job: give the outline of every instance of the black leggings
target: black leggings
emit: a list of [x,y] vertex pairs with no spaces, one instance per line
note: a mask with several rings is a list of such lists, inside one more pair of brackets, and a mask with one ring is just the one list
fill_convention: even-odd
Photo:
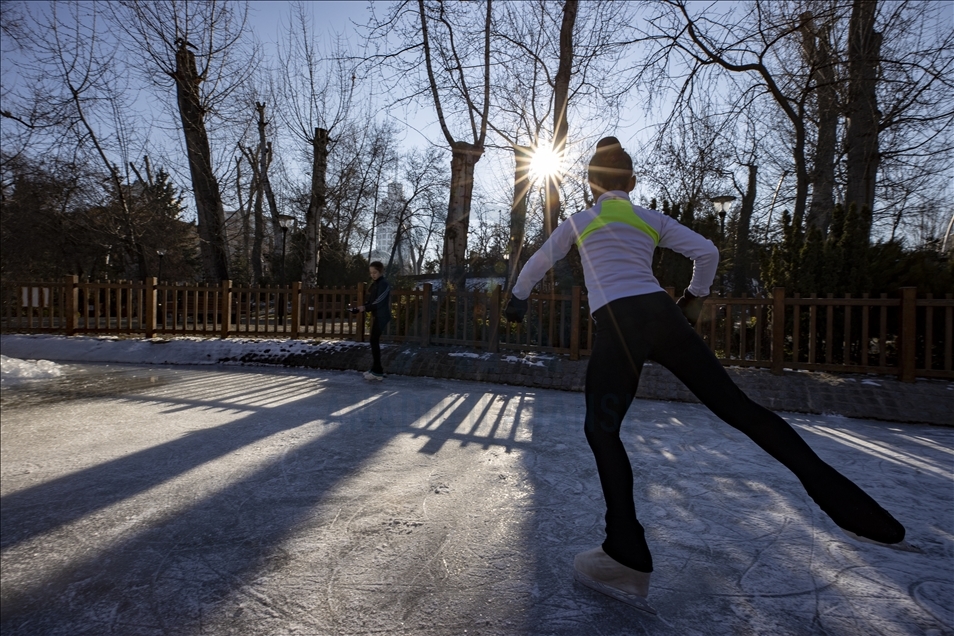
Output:
[[857,486],[820,459],[791,426],[774,413],[750,400],[736,385],[666,292],[617,299],[593,312],[599,328],[587,370],[585,435],[595,457],[607,508],[605,552],[620,563],[643,572],[652,572],[652,558],[644,536],[644,529],[637,520],[633,496],[633,471],[620,437],[620,425],[636,393],[642,365],[648,358],[666,367],[722,420],[739,430],[795,474],[811,497],[840,527],[883,543],[895,543],[904,539],[904,527]]
[[381,359],[380,339],[383,329],[386,324],[382,325],[380,320],[372,316],[370,338],[370,344],[373,358],[373,362],[371,370],[374,373],[383,374],[383,369]]

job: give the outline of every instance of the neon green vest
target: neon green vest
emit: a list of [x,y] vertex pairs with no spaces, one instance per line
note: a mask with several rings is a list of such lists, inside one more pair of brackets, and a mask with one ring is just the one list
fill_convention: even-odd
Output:
[[631,202],[620,199],[607,199],[601,205],[601,212],[587,226],[579,236],[576,242],[578,248],[582,247],[583,242],[594,232],[612,223],[622,223],[635,228],[647,234],[653,239],[654,246],[659,244],[659,233],[634,212]]

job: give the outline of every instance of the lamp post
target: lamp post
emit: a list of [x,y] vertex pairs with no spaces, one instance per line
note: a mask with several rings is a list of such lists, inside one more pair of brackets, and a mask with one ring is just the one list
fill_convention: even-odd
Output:
[[721,196],[713,197],[709,199],[713,204],[716,212],[720,219],[720,233],[722,240],[724,240],[725,232],[725,219],[733,203],[736,199],[736,196],[725,195]]
[[285,278],[285,264],[286,242],[287,231],[292,228],[293,228],[296,220],[295,217],[288,215],[279,215],[279,222],[282,232],[282,251],[281,274],[281,284],[284,285],[286,283]]
[[[720,241],[719,248],[721,250],[725,242],[725,219],[736,197],[729,194],[710,198],[710,202],[712,202],[715,210],[720,219]],[[726,286],[725,275],[724,272],[720,278],[720,284],[723,296],[726,292]]]
[[[279,215],[279,222],[282,232],[282,249],[281,272],[281,284],[283,287],[286,283],[285,276],[285,265],[286,243],[287,231],[295,225],[295,217],[288,215]],[[284,318],[287,302],[287,298],[284,293],[280,293],[279,324],[284,324]]]
[[[156,250],[158,257],[158,268],[157,283],[161,284],[161,276],[163,259],[166,253],[166,249],[160,248]],[[163,306],[164,292],[159,292],[157,300],[157,308],[161,317],[161,323],[165,326],[165,315],[163,311]]]

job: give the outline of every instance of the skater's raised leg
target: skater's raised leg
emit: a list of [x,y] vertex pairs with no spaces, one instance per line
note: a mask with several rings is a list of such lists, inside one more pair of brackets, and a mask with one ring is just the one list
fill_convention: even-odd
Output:
[[897,544],[904,540],[905,528],[857,485],[822,460],[818,456],[789,424],[776,414],[751,400],[735,385],[722,365],[704,342],[682,317],[681,312],[665,293],[642,297],[642,305],[659,304],[652,311],[670,316],[669,327],[660,331],[655,338],[649,357],[667,367],[711,410],[724,421],[745,434],[764,450],[794,473],[817,504],[841,528],[867,539],[886,544]]

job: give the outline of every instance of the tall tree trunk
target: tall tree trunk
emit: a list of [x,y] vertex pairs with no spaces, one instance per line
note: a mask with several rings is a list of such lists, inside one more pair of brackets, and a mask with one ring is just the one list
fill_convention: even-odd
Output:
[[182,123],[195,199],[200,243],[200,251],[205,277],[209,280],[225,280],[229,279],[228,252],[225,237],[225,217],[217,180],[213,172],[210,147],[204,120],[204,110],[201,104],[199,88],[202,78],[198,76],[194,54],[188,50],[188,43],[181,38],[177,43],[175,72],[173,76],[176,83],[178,106]]
[[513,197],[510,216],[510,239],[508,249],[508,269],[504,291],[509,291],[513,284],[520,267],[520,258],[525,237],[525,233],[527,209],[527,199],[530,188],[529,170],[533,152],[533,147],[513,145],[515,164]]
[[861,214],[870,236],[871,222],[879,157],[879,145],[878,141],[880,114],[878,108],[876,92],[882,34],[874,30],[877,5],[876,0],[854,0],[849,24],[848,45],[848,69],[849,75],[846,141],[846,180],[845,203],[846,208],[854,203]]
[[[572,77],[572,68],[574,56],[573,33],[578,11],[578,0],[565,0],[559,42],[559,58],[557,70],[554,79],[554,94],[553,98],[554,120],[553,152],[562,160],[566,147],[568,131],[568,119],[567,115],[570,81]],[[555,229],[559,221],[560,209],[559,189],[562,175],[556,174],[547,179],[545,194],[544,239],[548,238]]]
[[238,204],[239,213],[241,214],[242,232],[242,254],[248,265],[251,265],[251,255],[250,251],[251,243],[251,223],[250,218],[251,212],[250,205],[247,207],[243,201],[243,197],[241,177],[241,162],[242,156],[236,157],[236,180]]
[[282,230],[280,215],[275,196],[271,187],[268,172],[273,158],[272,145],[270,141],[266,143],[264,155],[264,166],[262,174],[263,190],[265,197],[269,207],[270,217],[274,232],[281,234]]
[[321,224],[327,196],[326,181],[329,137],[329,131],[325,129],[316,127],[311,141],[313,154],[313,160],[311,182],[311,193],[305,221],[306,227],[306,240],[303,278],[305,283],[315,286],[320,262]]
[[483,146],[459,141],[452,144],[451,186],[444,240],[442,266],[445,280],[458,289],[463,289],[466,279],[466,253],[474,178],[474,169],[483,152]]
[[260,167],[256,154],[250,148],[240,148],[252,167],[253,176],[249,196],[249,206],[252,207],[254,200],[253,236],[251,260],[252,270],[252,282],[253,286],[259,285],[263,277],[263,247],[265,238],[264,233],[263,201],[264,193],[261,182]]
[[270,219],[272,229],[270,246],[273,253],[276,249],[275,242],[278,236],[282,234],[282,230],[277,206],[268,175],[268,170],[272,159],[271,148],[271,143],[267,142],[265,129],[268,123],[265,119],[265,103],[256,102],[256,109],[258,113],[258,120],[257,124],[259,135],[259,172],[260,186],[269,205]]
[[837,143],[837,127],[839,112],[834,58],[832,54],[830,39],[830,25],[825,25],[818,34],[809,11],[802,15],[803,48],[807,62],[814,71],[818,114],[816,146],[810,180],[812,184],[812,197],[806,220],[807,225],[817,227],[826,235],[834,206],[835,159]]
[[737,223],[735,250],[735,256],[733,265],[732,280],[733,293],[741,293],[749,291],[750,246],[749,241],[751,219],[754,209],[757,185],[757,165],[749,163],[747,188],[743,198]]
[[799,112],[800,117],[792,121],[795,134],[795,142],[793,146],[793,161],[795,165],[796,187],[795,199],[793,207],[793,217],[801,223],[806,213],[808,194],[810,180],[805,156],[806,136],[804,121],[804,112]]
[[[475,164],[483,154],[488,122],[490,99],[490,39],[492,16],[492,0],[486,1],[483,35],[484,43],[483,64],[483,108],[480,114],[479,127],[471,115],[471,122],[474,142],[470,143],[455,140],[447,125],[434,72],[424,0],[418,0],[418,7],[421,24],[421,34],[428,81],[441,129],[452,151],[451,182],[442,258],[443,282],[463,290],[466,279],[466,251],[469,228],[469,221],[472,199]],[[471,97],[465,89],[464,96],[469,102]],[[462,73],[463,69],[458,67],[458,72]]]

